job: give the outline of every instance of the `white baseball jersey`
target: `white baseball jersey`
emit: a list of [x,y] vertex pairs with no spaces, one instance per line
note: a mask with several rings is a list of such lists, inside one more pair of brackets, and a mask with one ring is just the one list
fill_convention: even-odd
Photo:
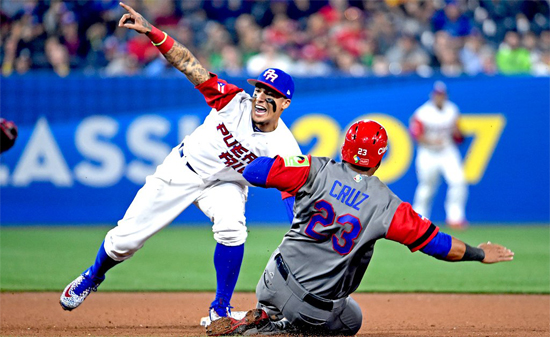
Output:
[[277,127],[273,132],[258,132],[254,130],[252,119],[252,100],[251,96],[236,86],[219,79],[215,74],[212,78],[196,87],[205,97],[207,103],[213,108],[202,125],[184,139],[184,149],[188,162],[202,179],[209,180],[236,181],[246,185],[250,185],[242,176],[243,169],[258,156],[293,155],[302,153],[299,146],[285,123],[280,118]]
[[460,141],[458,133],[454,133],[459,117],[459,111],[456,105],[449,101],[445,101],[441,110],[432,101],[428,101],[418,108],[411,118],[410,129],[413,136],[417,139],[422,135],[426,142],[419,142],[416,160],[416,170],[419,183],[415,192],[413,207],[417,212],[427,217],[431,216],[432,200],[439,185],[439,174],[443,175],[448,185],[447,196],[445,204],[447,222],[459,224],[465,222],[465,204],[467,197],[467,189],[462,167],[460,151],[456,145],[456,141]]
[[430,100],[418,108],[413,114],[411,122],[411,132],[416,139],[419,135],[423,135],[429,144],[419,144],[419,146],[435,150],[439,150],[454,144],[453,135],[453,131],[456,127],[459,116],[459,112],[458,107],[453,103],[447,100],[444,104],[441,110]]

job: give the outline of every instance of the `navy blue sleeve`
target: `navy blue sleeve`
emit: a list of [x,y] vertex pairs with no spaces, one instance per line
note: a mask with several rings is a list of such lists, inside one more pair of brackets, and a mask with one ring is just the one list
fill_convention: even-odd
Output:
[[296,197],[293,196],[283,199],[284,204],[285,204],[290,223],[292,224],[294,217],[293,209],[294,207],[295,198]]
[[426,254],[442,260],[446,258],[451,248],[452,244],[452,237],[449,235],[440,231],[428,244],[421,249],[422,252]]
[[247,165],[243,172],[243,176],[247,181],[256,186],[266,187],[266,182],[268,175],[275,160],[274,158],[266,157],[259,157]]

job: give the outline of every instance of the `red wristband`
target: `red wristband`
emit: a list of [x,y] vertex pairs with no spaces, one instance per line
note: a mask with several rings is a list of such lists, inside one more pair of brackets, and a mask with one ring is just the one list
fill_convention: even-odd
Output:
[[160,30],[154,26],[152,26],[152,30],[146,34],[151,40],[153,45],[155,45],[159,50],[162,54],[165,54],[171,49],[175,42],[174,39],[169,36],[164,32]]

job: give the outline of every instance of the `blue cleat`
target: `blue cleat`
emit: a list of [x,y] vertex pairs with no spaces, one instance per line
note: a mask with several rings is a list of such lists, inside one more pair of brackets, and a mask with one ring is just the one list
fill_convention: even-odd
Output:
[[60,304],[64,310],[70,311],[76,308],[81,305],[88,295],[93,291],[96,292],[98,287],[105,278],[106,277],[98,278],[93,278],[89,276],[90,269],[88,269],[68,285],[64,290],[60,298]]

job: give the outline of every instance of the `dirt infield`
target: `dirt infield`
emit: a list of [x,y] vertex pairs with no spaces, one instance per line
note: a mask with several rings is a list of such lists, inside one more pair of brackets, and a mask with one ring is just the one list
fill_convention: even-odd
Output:
[[[204,329],[198,325],[200,317],[205,315],[213,295],[209,293],[105,293],[99,292],[91,295],[81,307],[71,312],[63,311],[58,303],[59,293],[0,293],[0,335],[5,336],[205,336]],[[471,295],[449,294],[353,294],[363,310],[363,326],[357,336],[510,336],[550,336],[550,295]],[[254,293],[236,293],[232,302],[236,310],[245,310],[255,306]]]

